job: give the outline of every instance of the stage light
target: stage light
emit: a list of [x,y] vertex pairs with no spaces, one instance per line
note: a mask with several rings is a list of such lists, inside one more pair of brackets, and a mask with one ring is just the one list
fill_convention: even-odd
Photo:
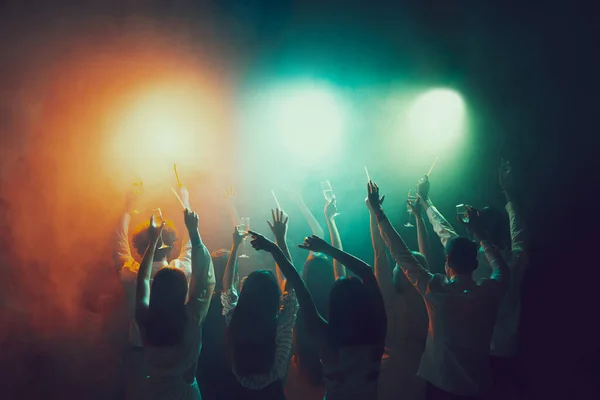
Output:
[[301,164],[314,164],[330,154],[339,146],[345,123],[344,109],[339,98],[333,89],[324,84],[309,82],[282,86],[273,92],[268,109],[268,123],[281,144],[286,147],[292,157]]
[[188,169],[198,170],[206,160],[207,148],[215,146],[210,142],[217,136],[211,120],[211,111],[202,101],[201,91],[182,82],[176,83],[170,82],[165,84],[149,86],[140,91],[130,94],[120,107],[113,126],[113,138],[110,148],[111,161],[129,174],[139,177],[146,183],[161,182],[172,178],[173,163]]
[[448,143],[465,132],[465,105],[461,95],[450,89],[434,89],[426,92],[417,98],[411,107],[409,113],[409,122],[410,132],[414,135],[418,136],[420,142],[428,145],[436,143],[441,144]]

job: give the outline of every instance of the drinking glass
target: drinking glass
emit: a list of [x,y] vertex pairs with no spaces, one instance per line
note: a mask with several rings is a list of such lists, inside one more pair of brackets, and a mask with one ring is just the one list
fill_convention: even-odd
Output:
[[[240,220],[240,224],[236,226],[236,228],[240,234],[247,234],[250,229],[250,218],[248,217],[241,217]],[[247,237],[245,237],[242,243],[242,254],[239,255],[239,258],[249,258],[249,255],[247,253]]]
[[[413,215],[410,207],[407,203],[406,207],[407,211],[406,221],[404,225],[405,227],[410,228],[414,227],[414,224],[412,223],[413,217]],[[410,189],[407,196],[407,201],[413,204],[417,201],[417,197],[411,194],[411,193]]]
[[329,181],[323,181],[325,182],[321,182],[321,186],[326,202],[329,203],[333,200],[334,196],[333,193],[332,188]]
[[[155,217],[155,223],[156,221],[157,226],[160,226],[164,220],[160,207],[152,210],[152,212]],[[158,250],[169,248],[171,246],[169,246],[165,244],[162,236],[162,231],[159,239],[160,241],[160,247],[159,245]]]
[[456,206],[456,208],[457,216],[465,223],[469,223],[469,219],[467,215],[468,208],[467,208],[465,204],[460,204]]

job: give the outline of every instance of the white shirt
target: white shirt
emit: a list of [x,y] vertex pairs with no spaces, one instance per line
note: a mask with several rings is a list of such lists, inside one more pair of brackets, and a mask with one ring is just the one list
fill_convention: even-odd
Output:
[[[119,278],[123,286],[125,292],[127,305],[130,316],[130,330],[129,334],[130,344],[137,347],[142,347],[140,331],[135,318],[135,311],[136,289],[137,275],[140,265],[133,257],[129,245],[128,234],[128,230],[131,217],[127,212],[122,217],[121,221],[115,232],[115,240],[113,257]],[[181,252],[178,258],[173,260],[169,264],[165,261],[155,261],[152,265],[152,277],[162,268],[168,266],[174,267],[182,270],[185,274],[189,282],[191,275],[191,254],[192,246],[190,240],[182,247]]]
[[430,322],[425,348],[421,361],[418,374],[439,389],[458,395],[478,395],[484,393],[491,385],[491,372],[489,360],[489,345],[500,300],[506,289],[510,272],[497,249],[483,243],[489,262],[493,269],[490,279],[476,283],[469,277],[459,276],[449,279],[444,275],[431,273],[418,262],[386,218],[379,222],[380,232],[394,259],[403,270],[408,279],[424,298]]
[[[510,221],[511,243],[511,249],[501,252],[511,271],[510,280],[507,292],[501,302],[490,346],[490,354],[499,357],[516,357],[518,349],[518,332],[521,308],[521,287],[525,270],[529,265],[528,255],[524,238],[525,234],[525,229],[512,202],[509,202],[506,206]],[[435,207],[432,206],[426,211],[434,230],[440,238],[442,244],[445,248],[448,241],[458,235],[450,224]],[[472,277],[477,281],[490,277],[491,268],[484,252],[480,250],[479,257],[479,265]]]

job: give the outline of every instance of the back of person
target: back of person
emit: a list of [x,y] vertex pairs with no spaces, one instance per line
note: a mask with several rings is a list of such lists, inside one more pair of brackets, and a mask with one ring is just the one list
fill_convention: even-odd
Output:
[[[149,345],[145,346],[145,350],[149,376],[146,383],[146,399],[200,400],[198,385],[195,378],[196,364],[202,345],[202,326],[191,322],[192,316],[188,315],[189,321],[186,325],[182,342],[173,346],[158,347]],[[186,307],[186,313],[190,313],[189,303]]]
[[323,372],[326,388],[326,396],[327,400],[346,399],[366,400],[378,398],[378,381],[381,364],[381,359],[385,348],[386,318],[383,300],[374,276],[368,276],[364,274],[362,278],[365,283],[355,278],[345,278],[337,280],[330,293],[329,310],[329,320],[327,336],[322,350]]
[[299,363],[296,355],[294,355],[289,365],[285,385],[285,392],[287,400],[322,400],[325,395],[325,384],[316,385],[310,382],[310,378],[305,372],[300,369]]
[[430,319],[430,326],[427,338],[426,350],[423,355],[420,371],[430,382],[441,389],[452,393],[461,394],[468,388],[471,393],[484,392],[491,384],[491,374],[488,353],[489,345],[501,297],[496,290],[490,290],[496,283],[489,280],[477,284],[467,279],[450,280],[438,274],[430,284],[430,291],[424,296]]
[[198,360],[197,377],[201,391],[204,400],[229,399],[237,398],[235,394],[241,391],[242,386],[235,377],[232,372],[225,339],[227,330],[227,325],[225,320],[222,315],[222,305],[219,298],[214,298],[221,294],[217,292],[213,297],[206,319],[202,334],[202,338],[203,346]]
[[338,349],[336,357],[323,362],[323,370],[326,387],[326,400],[350,400],[354,399],[359,400],[363,400],[376,399],[378,391],[378,381],[381,359],[381,349],[376,348],[380,346],[352,346]]
[[423,298],[410,283],[406,282],[401,289],[397,291],[386,301],[387,327],[385,354],[382,359],[381,374],[379,381],[379,399],[396,399],[401,392],[404,400],[422,399],[425,394],[425,381],[420,377],[416,376],[418,370],[425,345],[428,327],[428,317]]

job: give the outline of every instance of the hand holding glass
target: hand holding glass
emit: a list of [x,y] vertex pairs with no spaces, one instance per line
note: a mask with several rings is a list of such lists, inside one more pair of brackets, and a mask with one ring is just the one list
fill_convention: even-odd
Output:
[[[157,209],[152,210],[153,215],[154,215],[157,226],[159,226],[165,221],[164,219],[160,208],[155,208]],[[159,240],[160,238],[160,245],[158,249],[159,250],[168,248],[171,247],[165,244],[162,235],[162,231]]]
[[456,206],[456,208],[457,216],[465,223],[469,223],[469,218],[467,214],[468,209],[466,205],[464,204],[460,204]]
[[[246,234],[249,232],[250,228],[250,218],[248,217],[241,217],[240,220],[240,224],[236,226],[237,229],[240,234]],[[245,237],[243,243],[242,254],[238,256],[240,257],[238,258],[249,258],[249,257],[246,253],[246,245],[247,237]]]
[[323,181],[325,182],[321,182],[321,186],[326,202],[329,203],[333,200],[334,196],[333,193],[332,188],[329,181]]

